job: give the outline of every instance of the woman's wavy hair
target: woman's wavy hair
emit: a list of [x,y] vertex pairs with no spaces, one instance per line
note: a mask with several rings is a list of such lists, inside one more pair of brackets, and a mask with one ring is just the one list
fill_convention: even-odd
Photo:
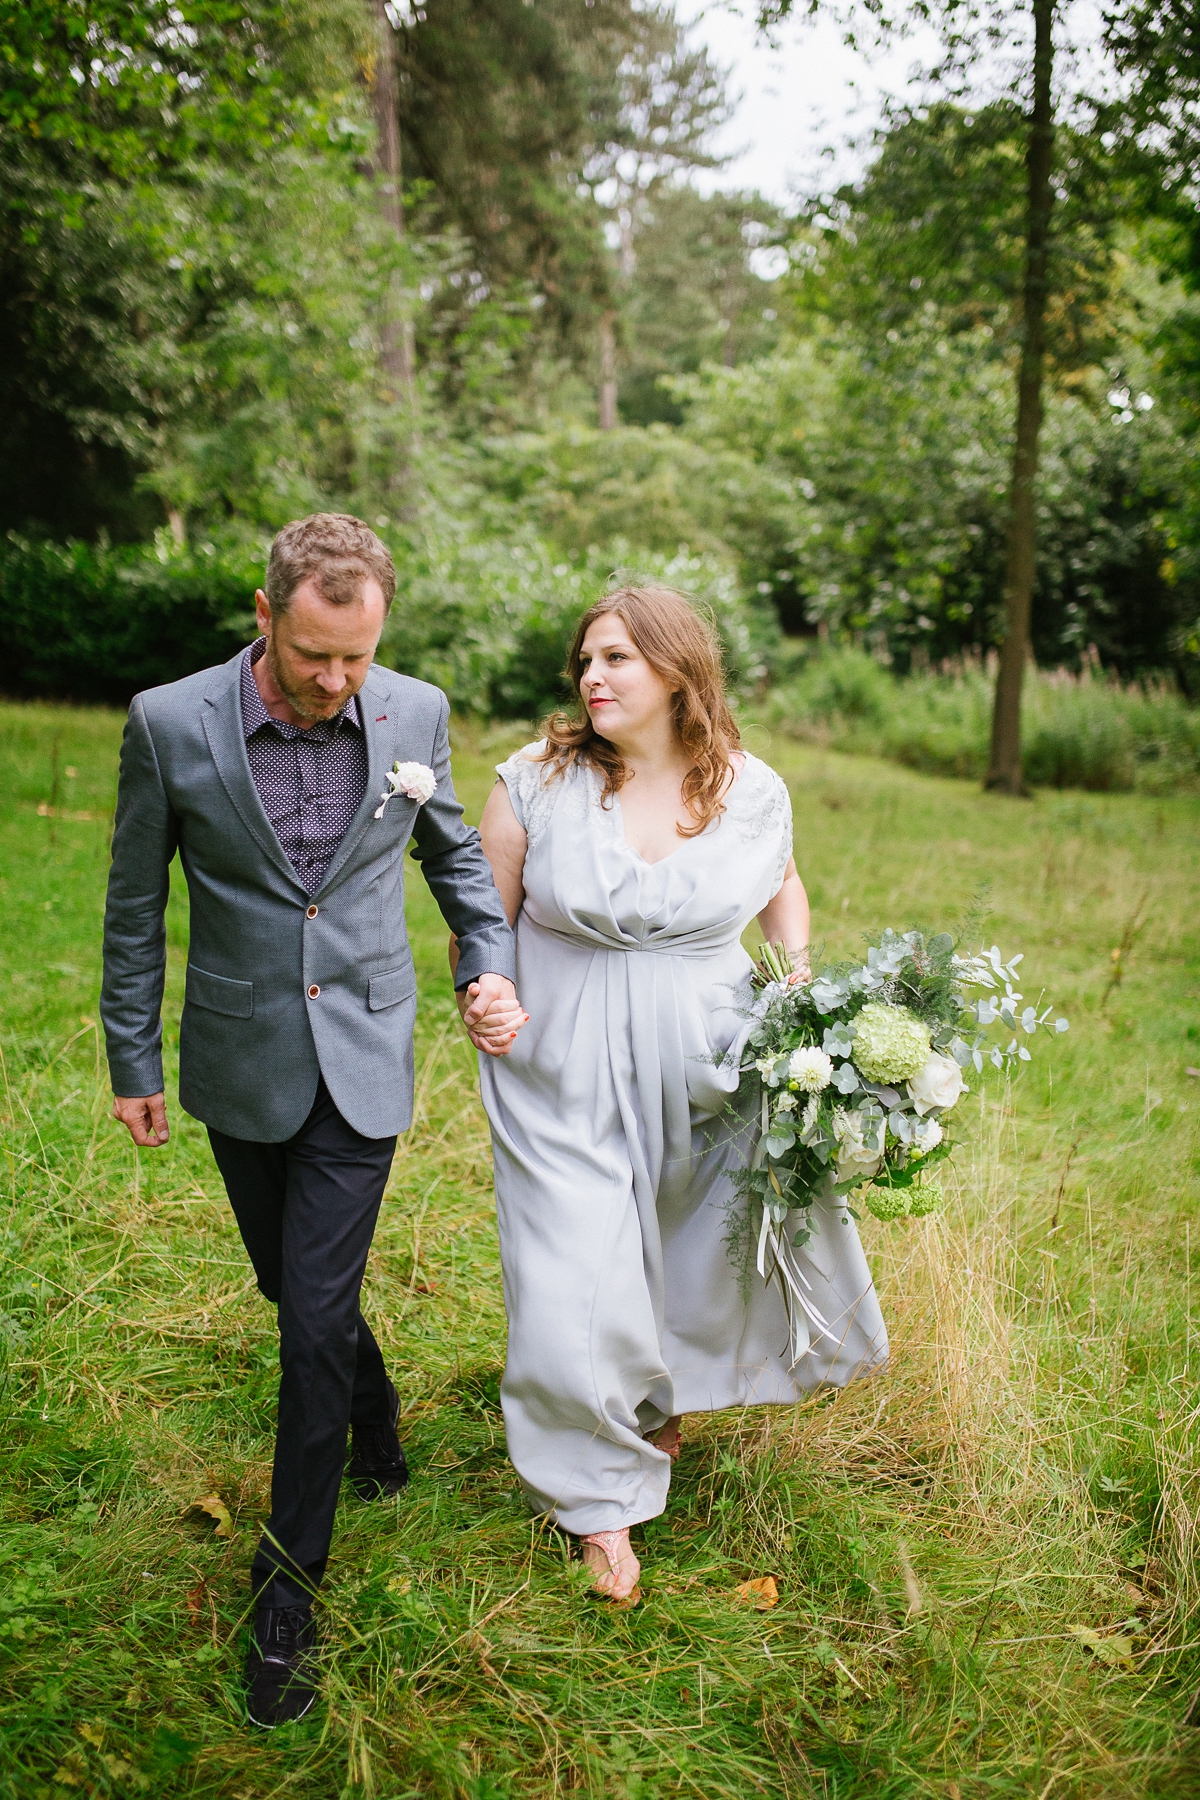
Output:
[[739,748],[740,736],[727,702],[721,652],[714,629],[682,594],[661,585],[628,585],[605,594],[582,615],[575,633],[565,668],[581,704],[575,716],[559,711],[544,721],[545,760],[557,776],[581,761],[597,768],[604,777],[603,803],[607,804],[628,779],[625,765],[616,746],[596,732],[581,698],[582,646],[590,626],[609,613],[618,614],[636,648],[672,690],[672,711],[676,731],[692,763],[681,788],[685,806],[696,823],[690,828],[676,827],[685,839],[699,835],[724,809],[722,795],[728,783],[731,754]]

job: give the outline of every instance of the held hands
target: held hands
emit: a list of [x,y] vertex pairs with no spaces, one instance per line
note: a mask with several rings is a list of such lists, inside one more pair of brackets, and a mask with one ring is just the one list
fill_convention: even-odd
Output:
[[507,978],[492,974],[483,974],[465,989],[456,993],[456,999],[471,1042],[479,1051],[491,1056],[501,1056],[508,1053],[519,1029],[529,1018],[518,1001],[513,983]]
[[127,1127],[135,1144],[140,1147],[160,1147],[168,1141],[169,1135],[164,1092],[141,1098],[114,1097],[113,1116]]

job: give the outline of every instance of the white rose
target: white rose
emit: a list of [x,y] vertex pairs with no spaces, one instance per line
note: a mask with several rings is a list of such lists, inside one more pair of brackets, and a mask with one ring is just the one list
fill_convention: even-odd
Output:
[[792,1052],[788,1067],[788,1078],[796,1083],[800,1089],[808,1093],[818,1093],[828,1086],[832,1078],[833,1066],[831,1058],[822,1050],[813,1046],[804,1046]]
[[427,802],[436,790],[437,781],[431,767],[415,762],[396,762],[386,776],[393,793],[400,792],[421,804]]
[[918,1114],[922,1115],[933,1109],[946,1110],[952,1108],[963,1093],[968,1091],[958,1064],[953,1058],[932,1050],[922,1070],[908,1080],[908,1091]]
[[834,1116],[833,1129],[838,1145],[836,1176],[838,1185],[869,1178],[877,1173],[882,1162],[882,1150],[866,1143],[859,1119],[840,1110]]

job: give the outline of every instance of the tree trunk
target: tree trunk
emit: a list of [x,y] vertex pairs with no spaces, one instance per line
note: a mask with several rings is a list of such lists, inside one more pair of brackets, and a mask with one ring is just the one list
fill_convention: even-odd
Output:
[[[376,127],[376,163],[380,201],[384,218],[400,244],[405,236],[402,190],[402,173],[394,31],[383,0],[372,0],[377,39],[372,96]],[[402,272],[398,269],[392,272],[385,298],[380,333],[380,359],[385,403],[405,405],[411,422],[415,425],[415,349]]]
[[599,429],[604,430],[614,429],[617,424],[617,399],[615,313],[607,311],[601,316],[600,328]]
[[1051,183],[1054,133],[1052,93],[1054,0],[1033,0],[1035,33],[1033,105],[1027,154],[1027,211],[1022,348],[1018,379],[1018,406],[1005,572],[1006,634],[1001,648],[993,714],[990,759],[984,787],[1013,795],[1024,794],[1020,731],[1021,690],[1029,651],[1032,592],[1036,570],[1035,488],[1042,417],[1046,318],[1049,287],[1048,263],[1053,192]]

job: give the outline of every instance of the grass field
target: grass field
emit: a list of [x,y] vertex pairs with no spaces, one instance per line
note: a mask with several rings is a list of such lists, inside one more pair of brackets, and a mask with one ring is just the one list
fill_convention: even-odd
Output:
[[[530,1523],[506,1459],[497,1398],[503,1331],[485,1132],[444,966],[444,932],[414,866],[409,906],[421,988],[418,1118],[398,1154],[364,1301],[401,1386],[414,1481],[395,1505],[343,1503],[322,1610],[324,1703],[302,1724],[267,1735],[244,1727],[237,1690],[249,1559],[267,1501],[276,1356],[272,1314],[254,1287],[199,1125],[178,1116],[168,1150],[137,1154],[111,1121],[96,1022],[101,912],[120,720],[111,713],[11,707],[0,710],[0,882],[4,1079],[0,1454],[0,1796],[445,1797],[480,1800],[559,1795],[981,1800],[1200,1796],[1200,1731],[1183,1723],[1199,1684],[1200,1342],[1192,1339],[1200,1047],[1200,801],[1059,793],[1011,803],[958,783],[756,736],[794,789],[798,859],[828,948],[850,948],[874,924],[954,920],[986,879],[985,941],[1025,950],[1030,990],[1046,989],[1073,1024],[1008,1093],[999,1083],[972,1093],[973,1148],[959,1155],[944,1219],[864,1229],[896,1351],[886,1376],[802,1407],[692,1420],[668,1513],[641,1532],[646,1603],[624,1614],[590,1598],[561,1538]],[[458,786],[475,816],[509,737],[491,744],[457,739]],[[175,1040],[186,950],[186,906],[177,894],[171,909],[167,1040]],[[768,1613],[738,1603],[739,1583],[774,1575],[781,1599]]]

